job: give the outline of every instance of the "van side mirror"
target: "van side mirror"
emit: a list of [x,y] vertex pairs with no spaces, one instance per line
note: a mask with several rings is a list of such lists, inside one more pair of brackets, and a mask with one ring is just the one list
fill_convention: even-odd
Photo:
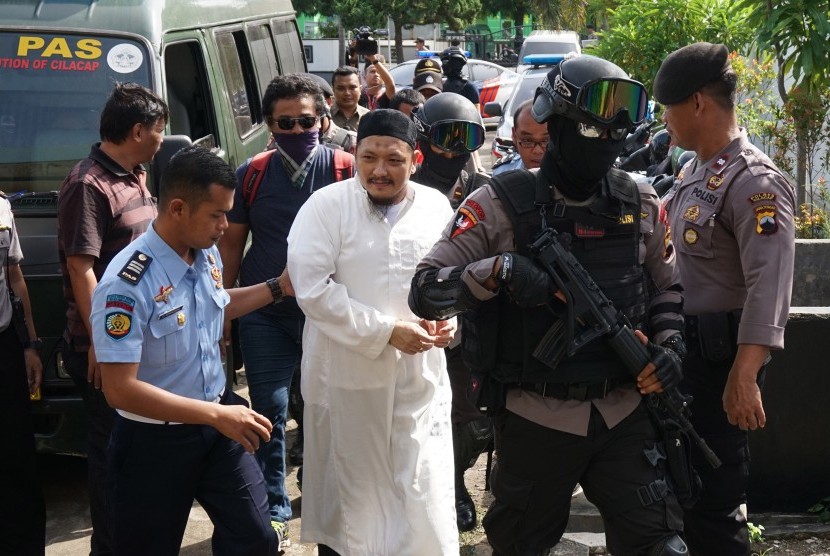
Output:
[[492,101],[494,102],[489,102],[485,104],[484,108],[484,112],[489,116],[503,116],[503,112],[501,104],[498,102]]
[[159,150],[150,164],[153,188],[153,195],[158,196],[160,189],[160,182],[161,176],[173,155],[183,148],[193,145],[191,138],[185,135],[169,135],[164,137],[163,141]]

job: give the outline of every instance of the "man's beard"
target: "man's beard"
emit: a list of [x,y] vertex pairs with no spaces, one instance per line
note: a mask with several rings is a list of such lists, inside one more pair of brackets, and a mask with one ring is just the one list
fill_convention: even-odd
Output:
[[[381,198],[374,196],[366,190],[369,209],[369,214],[381,220],[383,220],[387,215],[391,206],[392,207],[395,203],[395,197],[387,197]],[[398,202],[402,202],[405,198],[400,199]]]

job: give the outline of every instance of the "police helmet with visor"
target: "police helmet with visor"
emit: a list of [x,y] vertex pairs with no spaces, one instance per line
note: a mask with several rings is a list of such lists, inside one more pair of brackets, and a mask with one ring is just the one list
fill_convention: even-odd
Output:
[[607,130],[613,139],[620,139],[646,118],[648,96],[642,84],[629,78],[623,70],[609,61],[590,55],[581,55],[562,61],[549,72],[536,91],[531,111],[533,118],[540,123],[548,122],[553,116],[562,116],[577,122],[578,132],[586,138],[599,137]]
[[474,152],[482,146],[485,140],[485,130],[481,116],[475,105],[463,96],[453,93],[441,93],[430,98],[420,107],[412,112],[412,117],[421,139],[445,152],[458,154]]

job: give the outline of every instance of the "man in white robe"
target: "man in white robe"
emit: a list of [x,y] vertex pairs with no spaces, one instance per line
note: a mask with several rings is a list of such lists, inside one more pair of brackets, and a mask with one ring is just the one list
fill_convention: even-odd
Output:
[[379,109],[361,118],[356,156],[357,176],[314,193],[298,213],[288,238],[288,271],[299,305],[307,317],[303,336],[302,391],[305,402],[305,452],[301,541],[318,543],[319,555],[362,556],[425,556],[458,555],[459,547],[454,505],[453,462],[450,422],[451,394],[443,351],[455,332],[455,321],[431,322],[419,320],[409,309],[407,299],[416,266],[440,236],[453,214],[446,198],[434,189],[408,181],[412,171],[416,131],[413,122],[397,111]]

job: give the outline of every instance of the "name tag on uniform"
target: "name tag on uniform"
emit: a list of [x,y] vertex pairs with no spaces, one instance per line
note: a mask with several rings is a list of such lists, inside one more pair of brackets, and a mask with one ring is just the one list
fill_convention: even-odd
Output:
[[162,313],[158,315],[158,320],[161,320],[175,314],[183,309],[183,305],[181,305],[176,307]]

